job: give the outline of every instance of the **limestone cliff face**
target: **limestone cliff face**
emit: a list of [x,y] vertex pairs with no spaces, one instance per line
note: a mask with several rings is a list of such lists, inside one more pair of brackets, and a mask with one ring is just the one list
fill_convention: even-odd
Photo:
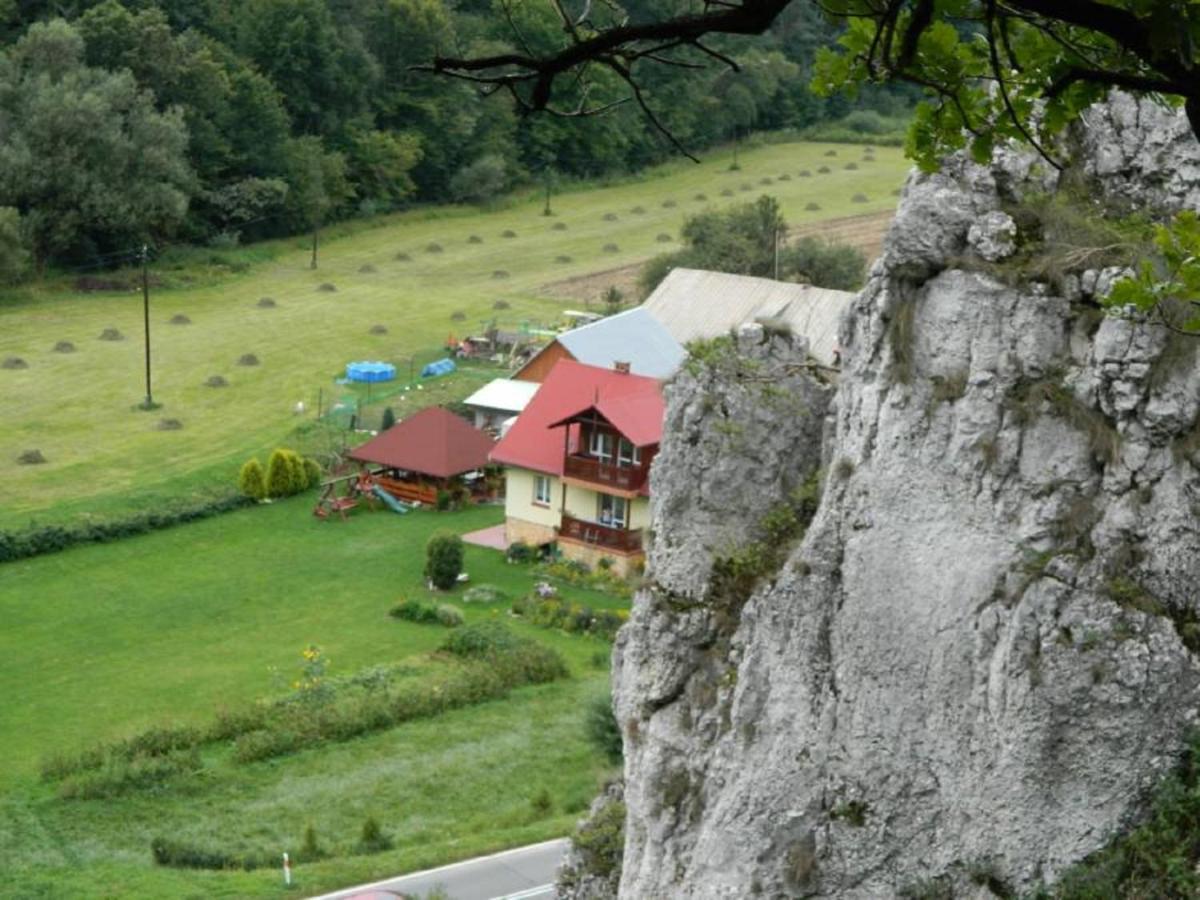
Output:
[[[695,362],[669,389],[666,437],[653,474],[654,537],[647,579],[614,654],[615,707],[625,738],[626,837],[621,897],[892,897],[936,879],[963,896],[986,896],[980,873],[1019,889],[1049,880],[1131,824],[1154,783],[1173,765],[1200,698],[1200,582],[1200,371],[1194,349],[1153,325],[1098,315],[1090,300],[1116,273],[1082,269],[1047,285],[997,269],[1021,240],[1011,203],[1054,184],[1028,158],[1009,152],[987,168],[953,160],[941,174],[911,176],[884,251],[842,327],[842,371],[835,387],[785,339],[751,328],[730,348]],[[1083,135],[1086,175],[1103,175],[1113,196],[1130,198],[1151,172],[1170,172],[1170,188],[1150,192],[1160,211],[1200,199],[1200,147],[1162,111],[1118,98]],[[819,468],[820,503],[804,507]]]

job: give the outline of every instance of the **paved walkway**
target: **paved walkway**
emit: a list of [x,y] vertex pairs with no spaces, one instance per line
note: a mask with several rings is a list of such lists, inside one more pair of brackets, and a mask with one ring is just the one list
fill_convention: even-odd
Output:
[[507,549],[505,537],[505,524],[494,526],[463,534],[462,538],[464,542],[474,545],[503,551]]
[[358,895],[370,896],[374,891],[391,891],[403,896],[420,897],[437,887],[443,889],[452,900],[554,900],[554,876],[567,844],[567,839],[558,839],[395,878],[350,888],[316,897],[311,900],[348,900]]

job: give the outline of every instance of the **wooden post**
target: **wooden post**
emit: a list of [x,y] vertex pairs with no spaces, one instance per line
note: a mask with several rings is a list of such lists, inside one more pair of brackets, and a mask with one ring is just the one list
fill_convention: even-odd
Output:
[[145,376],[146,394],[144,403],[145,409],[152,409],[154,405],[152,397],[151,380],[151,356],[148,277],[148,247],[144,243],[141,250],[142,270],[142,282],[144,306],[145,361]]

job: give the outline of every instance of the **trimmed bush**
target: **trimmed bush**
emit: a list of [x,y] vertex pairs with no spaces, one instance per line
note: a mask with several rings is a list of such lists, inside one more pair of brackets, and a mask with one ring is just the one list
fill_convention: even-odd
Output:
[[461,626],[466,622],[462,612],[457,608],[451,605],[445,604],[441,604],[436,607],[435,613],[437,622],[444,627],[451,628],[455,628]]
[[446,531],[438,531],[431,536],[426,546],[426,559],[424,574],[434,586],[442,590],[447,590],[453,588],[462,569],[464,550],[461,538],[456,534]]
[[245,496],[256,501],[264,499],[267,494],[265,474],[261,464],[257,458],[252,458],[243,464],[239,473],[238,484],[239,491]]
[[266,473],[266,482],[267,496],[274,498],[286,497],[307,489],[307,477],[303,463],[297,454],[285,448],[278,448],[272,452],[268,462]]
[[536,561],[539,555],[537,548],[522,541],[516,541],[509,545],[506,551],[506,557],[510,562],[519,563],[528,563]]
[[422,624],[438,624],[437,608],[434,604],[426,603],[414,598],[408,598],[394,605],[388,612],[391,617]]
[[314,459],[310,457],[305,457],[301,460],[305,478],[305,489],[315,487],[320,484],[323,474],[320,464]]

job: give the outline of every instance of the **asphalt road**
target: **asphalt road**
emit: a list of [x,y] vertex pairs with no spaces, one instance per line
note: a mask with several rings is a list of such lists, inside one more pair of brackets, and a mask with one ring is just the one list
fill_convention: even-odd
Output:
[[345,900],[360,894],[370,896],[371,891],[389,891],[412,897],[420,897],[436,887],[444,889],[452,900],[550,900],[555,896],[553,884],[556,870],[567,845],[566,839],[559,839],[469,860],[434,869],[358,886],[323,895],[310,900]]

